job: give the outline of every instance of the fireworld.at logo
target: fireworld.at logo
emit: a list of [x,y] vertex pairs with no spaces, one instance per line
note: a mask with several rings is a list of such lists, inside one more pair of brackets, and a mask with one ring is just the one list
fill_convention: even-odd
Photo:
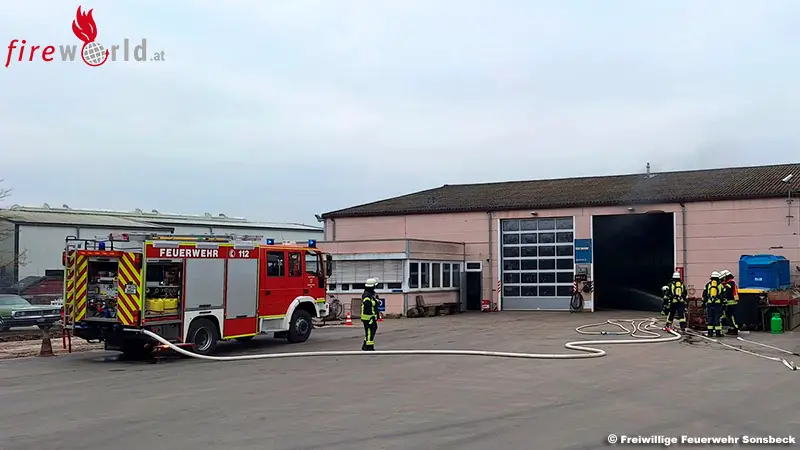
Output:
[[85,64],[92,67],[99,67],[110,61],[130,61],[143,62],[148,61],[159,62],[165,60],[165,51],[147,53],[147,40],[142,38],[139,45],[131,45],[130,38],[124,38],[122,45],[113,45],[107,48],[97,41],[98,31],[97,25],[93,16],[93,8],[84,13],[79,5],[75,18],[72,22],[72,33],[83,43],[78,52],[78,45],[30,45],[26,39],[12,39],[9,44],[5,67],[9,67],[12,62],[32,62],[36,61],[51,62],[57,59],[63,62],[74,62],[78,53]]

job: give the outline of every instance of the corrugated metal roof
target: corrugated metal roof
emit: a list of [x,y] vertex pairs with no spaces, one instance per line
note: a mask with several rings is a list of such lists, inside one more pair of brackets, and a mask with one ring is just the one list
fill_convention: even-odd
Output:
[[[768,198],[779,198],[787,195],[790,188],[796,191],[800,190],[800,163],[777,165],[669,172],[591,177],[456,185],[445,185],[441,187],[322,214],[324,218],[493,211],[627,205]],[[796,178],[791,186],[780,180],[791,174]]]
[[137,221],[125,218],[98,214],[89,214],[73,212],[35,212],[20,210],[16,210],[0,209],[0,220],[4,220],[15,223],[26,224],[67,225],[104,228],[121,228],[132,229],[165,230],[173,228],[166,226],[153,224],[141,221]]
[[52,208],[48,205],[37,207],[13,205],[9,210],[15,212],[54,214],[66,214],[90,216],[98,216],[125,219],[139,223],[159,224],[166,225],[205,226],[262,229],[270,229],[308,231],[322,231],[323,227],[304,224],[294,223],[268,222],[252,222],[240,217],[232,217],[222,214],[215,216],[210,214],[196,215],[161,213],[155,210],[151,212],[145,212],[139,209],[135,211],[120,211],[101,209],[78,209],[70,208],[66,205],[62,208]]
[[190,219],[169,218],[146,216],[141,220],[146,220],[152,223],[193,226],[194,225],[203,226],[239,228],[260,229],[276,229],[287,230],[310,231],[323,231],[322,227],[313,226],[304,224],[289,223],[267,222],[236,221],[232,220]]

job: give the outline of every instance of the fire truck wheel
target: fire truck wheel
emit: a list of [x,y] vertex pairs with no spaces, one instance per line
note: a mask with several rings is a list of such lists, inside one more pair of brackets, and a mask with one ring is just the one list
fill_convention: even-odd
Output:
[[207,355],[211,354],[214,350],[219,340],[219,333],[214,323],[207,319],[196,319],[191,324],[188,333],[188,342],[194,344],[193,351],[198,354]]
[[287,336],[288,343],[301,343],[306,341],[310,336],[312,328],[312,319],[310,314],[306,311],[298,309],[293,314]]

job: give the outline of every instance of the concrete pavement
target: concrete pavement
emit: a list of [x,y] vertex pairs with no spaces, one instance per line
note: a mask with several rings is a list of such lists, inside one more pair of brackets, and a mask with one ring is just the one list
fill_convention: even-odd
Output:
[[[607,357],[583,360],[509,360],[475,357],[434,356],[341,357],[231,362],[175,360],[157,364],[119,362],[111,353],[97,352],[0,362],[0,446],[3,450],[188,449],[206,448],[234,450],[369,449],[595,449],[604,447],[608,434],[695,436],[786,435],[800,429],[795,392],[800,375],[776,363],[698,342],[606,347]],[[566,352],[564,342],[583,338],[573,331],[575,326],[621,316],[637,317],[641,314],[492,313],[383,321],[376,340],[378,349],[455,348],[531,352]],[[317,329],[308,343],[295,345],[267,338],[221,345],[220,354],[359,349],[362,330],[358,323],[352,328]],[[753,334],[748,337],[795,351],[796,336]]]

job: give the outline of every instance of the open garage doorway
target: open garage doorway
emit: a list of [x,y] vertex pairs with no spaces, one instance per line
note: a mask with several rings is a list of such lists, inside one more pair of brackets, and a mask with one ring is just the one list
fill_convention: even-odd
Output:
[[675,234],[673,214],[659,211],[640,214],[592,216],[593,242],[593,270],[595,309],[618,309],[652,311],[661,311],[661,287],[667,284],[675,268]]

